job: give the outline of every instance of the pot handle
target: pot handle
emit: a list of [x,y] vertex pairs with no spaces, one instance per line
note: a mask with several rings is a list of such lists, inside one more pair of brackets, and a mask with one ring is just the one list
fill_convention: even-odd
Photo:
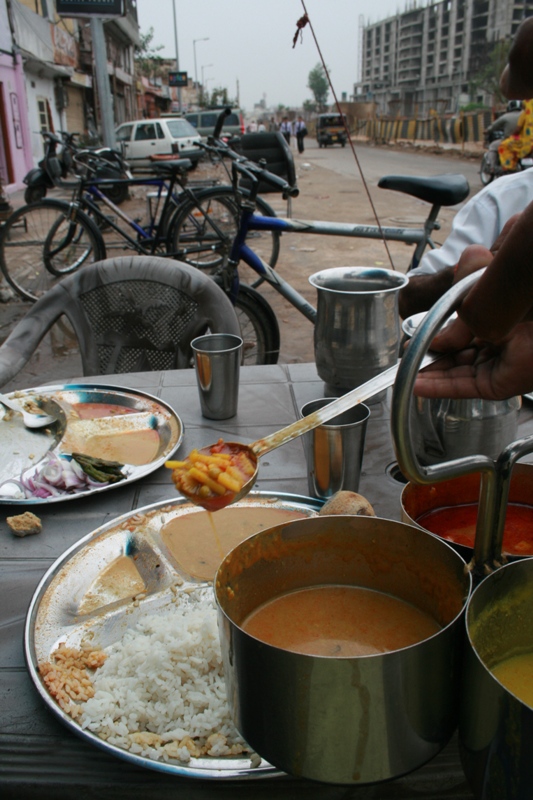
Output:
[[[398,463],[403,474],[410,481],[421,484],[429,484],[477,472],[481,474],[480,495],[474,553],[474,564],[483,572],[487,564],[489,569],[501,562],[501,538],[497,549],[496,527],[505,514],[501,507],[503,470],[498,468],[499,463],[484,455],[473,455],[434,465],[422,466],[416,456],[411,428],[411,409],[414,383],[422,360],[432,340],[445,321],[459,306],[465,295],[481,276],[485,270],[479,270],[451,287],[433,306],[416,329],[401,360],[393,390],[391,417],[392,435]],[[508,460],[509,470],[513,465]]]

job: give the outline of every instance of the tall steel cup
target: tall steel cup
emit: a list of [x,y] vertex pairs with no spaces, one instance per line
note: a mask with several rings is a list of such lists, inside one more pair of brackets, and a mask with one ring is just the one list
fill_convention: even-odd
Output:
[[[327,499],[340,490],[358,491],[363,458],[366,428],[370,412],[366,405],[360,404],[303,435],[308,471],[308,484],[310,496]],[[301,409],[301,416],[304,417],[332,402],[335,398],[323,398],[306,403]]]
[[206,418],[215,419],[226,419],[232,417],[237,413],[239,383],[239,374],[242,355],[243,341],[238,335],[220,333],[201,336],[194,339],[191,343],[193,354],[202,413]]
[[314,334],[315,358],[318,374],[325,383],[325,395],[338,396],[360,385],[396,363],[399,357],[400,339],[400,322],[398,308],[398,291],[409,281],[405,275],[386,269],[366,267],[339,267],[315,273],[308,280],[317,290],[317,317]]

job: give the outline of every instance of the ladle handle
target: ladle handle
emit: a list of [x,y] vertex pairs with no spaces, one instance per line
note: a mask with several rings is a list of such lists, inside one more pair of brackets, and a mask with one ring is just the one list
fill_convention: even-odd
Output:
[[[261,456],[297,437],[323,424],[394,384],[399,367],[398,363],[318,410],[278,431],[251,444],[251,448],[257,457]],[[427,353],[421,361],[420,368],[424,368],[439,358],[442,354]]]
[[421,484],[428,484],[479,472],[481,477],[474,554],[475,567],[481,575],[487,564],[490,569],[501,558],[501,530],[499,537],[496,531],[502,519],[502,501],[505,477],[504,471],[496,461],[489,457],[481,454],[459,458],[448,462],[426,466],[420,465],[416,453],[411,428],[411,407],[414,382],[425,351],[429,346],[433,338],[449,315],[458,308],[463,298],[485,271],[480,269],[456,284],[437,301],[417,327],[400,364],[392,398],[391,419],[392,434],[398,463],[403,474],[409,481]]

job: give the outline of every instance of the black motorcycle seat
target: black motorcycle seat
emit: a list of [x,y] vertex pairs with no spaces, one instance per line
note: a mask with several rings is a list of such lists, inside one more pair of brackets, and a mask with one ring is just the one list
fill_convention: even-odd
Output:
[[151,166],[151,171],[152,171],[158,174],[170,176],[171,175],[187,172],[192,167],[192,163],[190,159],[182,158],[184,159],[180,159],[165,161],[154,161]]
[[378,182],[379,187],[393,190],[409,194],[427,202],[441,206],[452,206],[458,204],[468,196],[470,190],[469,183],[462,174],[444,174],[430,177],[419,177],[404,175],[391,175],[383,176]]

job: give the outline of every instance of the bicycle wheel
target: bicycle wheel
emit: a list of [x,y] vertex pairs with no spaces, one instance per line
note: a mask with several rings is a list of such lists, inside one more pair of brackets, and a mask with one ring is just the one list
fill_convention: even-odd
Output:
[[489,184],[494,178],[494,171],[489,153],[485,153],[482,158],[480,169],[480,175],[481,183],[485,186]]
[[[211,274],[221,265],[229,253],[238,228],[239,210],[231,187],[215,187],[197,193],[195,202],[190,197],[179,205],[169,225],[167,251],[171,255]],[[247,239],[254,252],[273,267],[279,255],[280,236],[278,232],[250,231]],[[268,216],[276,216],[272,208],[263,199],[257,198],[257,207],[261,214]]]
[[241,283],[235,304],[235,309],[241,329],[241,336],[244,342],[243,353],[243,361],[244,365],[273,364],[278,362],[280,343],[280,336],[278,322],[275,314],[270,306],[261,294],[248,285]]
[[45,200],[20,208],[10,216],[0,231],[0,267],[5,278],[15,291],[24,299],[34,301],[48,290],[63,276],[76,270],[82,266],[105,258],[105,248],[102,237],[93,222],[82,212],[76,211],[73,220],[70,204],[57,200]]

